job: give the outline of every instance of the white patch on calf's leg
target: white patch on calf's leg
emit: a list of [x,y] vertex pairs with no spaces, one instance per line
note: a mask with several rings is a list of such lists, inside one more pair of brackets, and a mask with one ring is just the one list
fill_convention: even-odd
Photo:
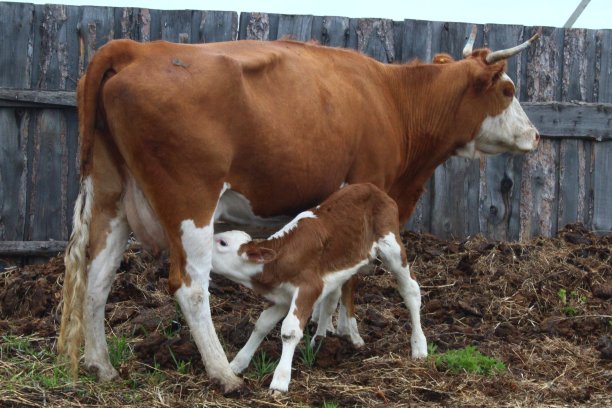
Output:
[[427,356],[427,346],[426,339],[421,326],[420,317],[421,295],[419,285],[410,275],[408,264],[404,267],[402,264],[400,244],[393,233],[389,233],[378,241],[378,249],[384,263],[396,277],[398,284],[398,289],[410,313],[412,329],[411,341],[412,353],[412,358],[423,358]]
[[341,287],[337,287],[336,289],[320,299],[315,306],[315,312],[312,314],[317,316],[317,329],[311,340],[311,347],[315,345],[317,336],[326,337],[327,332],[334,334],[335,330],[332,321],[332,316],[337,307],[341,293]]
[[207,372],[209,376],[221,382],[227,393],[242,387],[242,380],[235,376],[230,368],[225,354],[217,336],[212,320],[210,306],[208,288],[212,263],[213,235],[213,224],[202,228],[197,228],[192,220],[186,220],[181,223],[182,243],[186,258],[185,269],[191,280],[190,287],[184,284],[175,292],[175,296],[190,328],[192,335],[201,354]]
[[234,373],[238,374],[242,372],[247,368],[255,353],[262,341],[287,312],[289,306],[285,304],[275,304],[262,312],[256,323],[253,331],[247,342],[237,354],[230,364],[231,367]]
[[128,232],[126,220],[121,210],[117,217],[110,222],[110,230],[107,235],[105,247],[95,258],[91,263],[88,271],[87,286],[84,311],[85,337],[85,344],[84,363],[87,368],[95,372],[100,380],[105,382],[119,375],[110,362],[104,326],[104,316],[106,303],[116,271],[120,263],[127,242]]
[[282,324],[281,330],[281,334],[283,346],[281,358],[274,373],[272,381],[270,385],[270,389],[282,392],[288,391],[288,386],[291,379],[292,359],[297,345],[303,336],[303,332],[300,326],[300,322],[295,313],[296,309],[296,302],[299,292],[299,288],[295,290],[288,313]]

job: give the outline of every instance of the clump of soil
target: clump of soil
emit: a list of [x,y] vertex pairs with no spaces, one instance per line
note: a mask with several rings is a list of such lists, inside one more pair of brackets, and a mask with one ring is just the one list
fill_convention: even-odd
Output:
[[[569,225],[552,239],[537,238],[525,243],[489,241],[477,235],[464,241],[442,241],[430,235],[407,232],[403,235],[412,269],[421,285],[423,298],[422,323],[429,342],[436,344],[439,352],[471,345],[507,364],[508,372],[486,377],[469,374],[454,374],[438,371],[431,360],[411,361],[409,317],[390,274],[377,266],[360,278],[356,299],[359,328],[367,346],[356,351],[345,339],[326,337],[311,369],[300,362],[297,350],[289,394],[275,399],[265,393],[271,377],[255,380],[252,374],[246,377],[248,393],[233,400],[222,397],[215,386],[209,382],[188,329],[167,289],[168,263],[137,251],[126,252],[106,307],[107,322],[115,334],[130,337],[135,357],[120,368],[123,379],[143,365],[160,367],[174,384],[161,390],[167,403],[189,404],[198,402],[222,406],[287,406],[302,403],[320,407],[325,402],[338,402],[338,406],[409,405],[497,406],[572,405],[604,406],[611,403],[612,359],[612,236],[596,236],[579,225]],[[57,332],[63,269],[62,258],[55,258],[44,264],[10,269],[0,273],[0,332],[15,335],[36,334],[53,342]],[[244,345],[258,316],[267,303],[251,291],[215,276],[211,283],[211,304],[215,325],[230,359]],[[272,360],[280,357],[281,343],[277,329],[264,342],[261,347]],[[63,405],[62,394],[50,392],[46,402]],[[189,374],[177,373],[177,361],[190,362]],[[174,390],[178,382],[185,386],[178,396]],[[81,403],[106,403],[91,397]],[[153,396],[148,405],[161,405]]]

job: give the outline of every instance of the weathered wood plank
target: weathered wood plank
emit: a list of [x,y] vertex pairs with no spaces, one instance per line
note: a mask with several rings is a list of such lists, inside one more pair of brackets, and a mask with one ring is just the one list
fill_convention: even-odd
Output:
[[27,158],[22,149],[20,133],[20,123],[24,113],[11,109],[0,109],[0,154],[0,240],[23,240],[25,205],[25,184]]
[[[523,163],[521,187],[521,226],[520,239],[526,239],[536,235],[553,236],[557,229],[558,193],[558,143],[544,138],[536,151],[527,155]],[[527,64],[527,102],[550,102],[559,99],[561,91],[561,72],[563,41],[563,29],[544,28],[541,38],[530,47],[527,51],[529,58]],[[531,34],[528,29],[527,35]]]
[[349,25],[350,19],[345,17],[335,17],[331,16],[319,17],[315,16],[313,19],[312,28],[312,37],[323,45],[335,47],[346,47],[347,45],[349,34]]
[[250,13],[241,13],[240,18],[239,39],[258,40],[272,40],[277,38],[279,15],[256,12]]
[[[592,187],[592,173],[586,171],[590,164],[593,141],[561,139],[560,143],[559,158],[559,199],[558,226],[562,227],[569,223],[582,222],[589,226],[593,223],[588,215],[592,213],[590,195],[586,195]],[[586,62],[595,60],[595,39],[594,32],[582,29],[567,29],[564,36],[563,73],[561,95],[562,101],[593,101],[595,81],[595,66]],[[586,123],[597,123],[593,118],[587,118]],[[608,111],[612,113],[612,104]],[[582,58],[575,58],[578,54]],[[564,113],[559,112],[563,118]]]
[[28,194],[26,228],[26,240],[66,239],[68,235],[69,220],[67,218],[68,211],[67,194],[67,167],[66,128],[64,118],[60,111],[48,109],[37,112],[30,125],[31,129],[30,148],[27,155],[31,159],[28,186]]
[[207,43],[212,42],[227,41],[236,40],[238,33],[238,13],[226,11],[203,11],[199,29],[199,42]]
[[[481,161],[480,172],[480,191],[479,214],[480,232],[491,238],[502,240],[515,240],[519,238],[520,220],[520,189],[522,177],[521,169],[524,157],[520,155],[503,154],[488,157]],[[483,46],[496,50],[508,48],[523,42],[523,26],[490,24],[483,27]],[[520,89],[520,78],[521,60],[518,56],[508,59],[507,73],[515,82],[517,89]]]
[[[600,231],[611,232],[612,226],[612,142],[596,143],[593,149],[594,160],[593,177],[593,229]],[[598,81],[598,93],[597,97],[600,102],[612,103],[612,30],[602,30],[597,33],[598,41],[598,55],[600,59],[600,63],[597,81]]]
[[63,106],[68,107],[76,107],[76,93],[73,91],[62,91],[58,90],[54,91],[44,90],[14,89],[0,88],[0,106],[5,107],[18,107],[39,108],[52,107],[54,108]]
[[[479,189],[480,169],[478,161],[455,157],[448,160],[442,165],[437,168],[434,174],[432,212],[436,216],[431,218],[431,231],[438,236],[445,238],[460,238],[479,232]],[[461,59],[466,39],[471,29],[471,25],[460,23],[442,23],[436,26],[438,41],[434,44],[430,54],[434,55],[439,52],[445,52],[457,59]]]
[[0,256],[7,257],[41,256],[54,256],[64,251],[67,244],[67,241],[0,241]]
[[395,56],[394,31],[393,21],[386,19],[356,19],[354,23],[356,38],[356,49],[362,53],[370,56],[381,62],[390,63],[396,60]]
[[313,22],[313,16],[309,15],[279,15],[277,37],[280,39],[285,38],[300,41],[308,41],[312,40],[312,34],[313,30],[312,26]]
[[560,102],[529,103],[527,102],[522,104],[529,117],[540,132],[542,136],[553,138],[561,138],[574,137],[597,140],[612,140],[612,104]]
[[12,3],[0,2],[0,37],[3,41],[3,45],[0,49],[0,61],[3,61],[0,77],[0,87],[12,87],[27,88],[30,86],[31,74],[31,61],[30,36],[35,27],[33,23],[34,17],[34,5],[22,3]]

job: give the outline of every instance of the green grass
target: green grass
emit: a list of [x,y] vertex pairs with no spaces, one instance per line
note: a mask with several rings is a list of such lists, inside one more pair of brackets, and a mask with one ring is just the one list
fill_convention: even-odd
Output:
[[308,330],[305,330],[303,338],[303,347],[300,348],[300,362],[308,368],[312,368],[316,359],[316,355],[318,352],[322,344],[322,340],[314,349],[311,345],[311,336]]
[[175,355],[170,347],[168,347],[168,350],[175,365],[177,371],[181,374],[186,374],[188,373],[191,366],[191,361],[177,360],[175,356]]
[[579,313],[579,308],[587,303],[587,299],[585,295],[580,295],[575,291],[570,291],[569,297],[567,293],[567,290],[563,288],[560,288],[557,294],[562,306],[561,305],[563,313],[567,316],[575,316]]
[[323,408],[338,408],[338,403],[336,402],[328,402],[324,401],[323,406]]
[[110,360],[113,367],[118,368],[120,367],[122,363],[132,357],[132,351],[129,345],[126,337],[120,336],[114,336],[109,338],[108,343],[108,347]]
[[433,346],[431,355],[434,359],[436,368],[441,371],[449,371],[453,373],[474,373],[482,375],[489,375],[498,372],[505,371],[506,367],[504,363],[494,358],[482,354],[473,346],[468,346],[464,348],[455,350],[450,350],[442,354],[435,354],[435,346]]
[[278,363],[277,361],[272,361],[263,350],[253,357],[253,377],[258,380],[263,380],[267,376],[274,372]]

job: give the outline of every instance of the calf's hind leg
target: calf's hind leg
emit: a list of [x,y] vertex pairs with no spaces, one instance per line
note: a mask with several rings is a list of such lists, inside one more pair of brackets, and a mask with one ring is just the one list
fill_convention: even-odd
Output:
[[390,270],[396,278],[398,283],[398,289],[410,313],[412,329],[411,341],[412,353],[412,358],[423,358],[427,356],[427,346],[426,339],[421,326],[420,318],[421,295],[419,286],[415,279],[413,279],[410,273],[405,251],[398,234],[388,233],[379,243],[378,250],[383,262]]

